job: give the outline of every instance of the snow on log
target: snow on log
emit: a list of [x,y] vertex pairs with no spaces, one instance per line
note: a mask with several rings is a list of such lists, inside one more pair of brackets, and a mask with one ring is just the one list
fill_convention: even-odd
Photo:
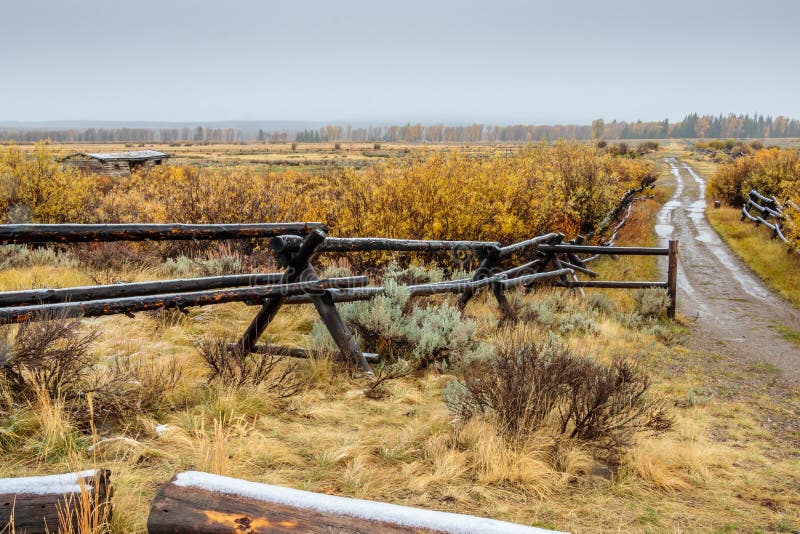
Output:
[[151,507],[147,525],[149,534],[172,533],[219,533],[224,532],[275,533],[317,532],[456,533],[482,533],[525,534],[552,532],[537,528],[473,516],[427,510],[371,501],[334,496],[251,482],[206,473],[189,471],[180,473],[160,489]]
[[29,534],[60,532],[60,517],[62,522],[68,519],[72,523],[73,531],[77,532],[79,523],[84,523],[87,517],[93,518],[92,523],[98,524],[111,517],[111,499],[110,471],[103,469],[94,469],[86,471],[56,475],[0,479],[0,529],[4,532],[23,532]]

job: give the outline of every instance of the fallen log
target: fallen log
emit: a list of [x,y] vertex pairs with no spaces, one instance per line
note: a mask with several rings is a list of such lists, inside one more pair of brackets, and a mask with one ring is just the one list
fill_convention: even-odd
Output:
[[[253,347],[252,352],[262,354],[272,354],[280,356],[305,359],[310,358],[317,358],[324,355],[321,351],[309,349],[287,347],[270,344],[260,344]],[[380,356],[375,353],[362,352],[366,360],[371,363],[380,363]],[[237,349],[239,346],[235,343],[231,343],[227,345],[229,349]]]
[[17,532],[31,534],[66,531],[78,532],[81,524],[89,526],[95,525],[96,531],[102,531],[98,526],[110,520],[112,514],[110,472],[103,469],[94,469],[80,472],[56,475],[0,479],[0,526],[3,532]]
[[273,533],[289,533],[304,532],[319,533],[342,532],[352,533],[371,532],[394,533],[502,533],[507,534],[552,532],[537,528],[480,517],[414,508],[372,501],[316,493],[240,480],[206,473],[190,471],[178,474],[168,483],[160,488],[151,506],[147,526],[149,534],[218,533],[226,532]]
[[298,235],[305,235],[315,228],[325,229],[325,225],[317,222],[292,222],[288,223],[220,224],[18,224],[0,225],[0,244],[47,243],[66,243],[157,240],[158,241],[177,240],[211,240],[269,238],[285,234]]
[[313,292],[331,288],[346,288],[365,285],[370,282],[366,276],[334,278],[324,280],[277,285],[170,294],[89,301],[0,308],[0,324],[20,323],[29,320],[46,319],[54,316],[63,317],[87,317],[118,314],[130,314],[134,312],[172,308],[183,309],[194,306],[201,306],[231,302],[252,301],[259,299],[279,298]]
[[153,295],[234,287],[270,285],[279,283],[283,273],[253,273],[255,274],[232,275],[131,283],[49,289],[41,289],[0,292],[0,307],[44,304],[60,302],[73,302],[125,297]]

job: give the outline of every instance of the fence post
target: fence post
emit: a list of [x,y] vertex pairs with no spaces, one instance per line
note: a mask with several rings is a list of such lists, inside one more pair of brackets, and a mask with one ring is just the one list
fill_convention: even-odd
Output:
[[668,318],[675,318],[677,299],[677,280],[678,258],[678,240],[670,240],[668,248],[668,274],[667,276],[668,292],[670,298],[670,302],[668,310]]

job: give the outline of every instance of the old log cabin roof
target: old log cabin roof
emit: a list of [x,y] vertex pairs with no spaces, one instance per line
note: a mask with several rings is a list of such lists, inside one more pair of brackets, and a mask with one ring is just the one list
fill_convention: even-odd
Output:
[[118,152],[96,153],[78,153],[67,156],[63,159],[79,156],[89,157],[104,162],[117,161],[140,162],[151,160],[157,160],[169,158],[169,154],[153,150],[143,150],[139,151]]

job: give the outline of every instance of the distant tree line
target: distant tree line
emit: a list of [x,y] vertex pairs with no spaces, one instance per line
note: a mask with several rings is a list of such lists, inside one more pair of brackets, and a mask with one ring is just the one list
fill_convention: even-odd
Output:
[[360,142],[454,143],[501,142],[527,142],[563,139],[582,140],[599,139],[739,138],[767,138],[800,137],[800,120],[779,116],[775,117],[760,115],[699,115],[695,113],[686,116],[682,121],[671,123],[666,119],[662,121],[638,122],[594,120],[590,125],[489,125],[476,123],[471,125],[413,124],[385,126],[355,127],[348,125],[327,125],[317,129],[306,129],[298,131],[253,131],[230,128],[210,128],[199,125],[194,127],[152,129],[142,128],[102,128],[41,130],[15,129],[0,129],[0,141],[32,142],[48,139],[55,142],[159,142],[166,143],[191,142],[236,143],[246,141],[281,143],[290,140],[307,143],[343,141]]

